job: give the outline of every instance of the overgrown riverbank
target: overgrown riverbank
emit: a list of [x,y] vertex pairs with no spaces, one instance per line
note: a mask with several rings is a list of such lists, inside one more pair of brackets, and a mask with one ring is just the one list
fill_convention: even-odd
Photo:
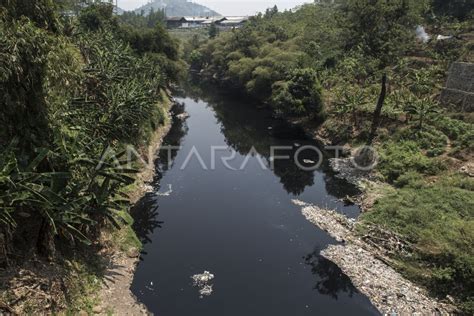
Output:
[[[146,149],[157,145],[170,122],[167,118],[170,102],[167,90],[172,81],[178,78],[181,67],[178,57],[177,46],[160,24],[134,31],[113,14],[112,4],[94,4],[76,11],[77,15],[63,14],[73,8],[67,3],[44,0],[34,2],[17,0],[1,4],[0,11],[0,31],[2,35],[0,51],[1,128],[0,133],[0,279],[0,312],[21,314],[80,313],[97,312],[102,284],[110,275],[110,266],[119,250],[136,260],[141,246],[131,227],[132,223],[129,210],[133,197],[138,195],[147,176],[139,172],[143,167],[138,158],[152,159]],[[102,314],[112,311],[104,306]]]
[[[220,34],[214,39],[192,38],[185,46],[191,66],[200,79],[266,104],[275,114],[305,127],[308,134],[323,143],[354,148],[366,144],[374,147],[380,159],[373,176],[383,184],[375,194],[367,193],[373,201],[364,200],[365,211],[360,218],[361,223],[377,226],[401,235],[414,245],[409,256],[393,253],[393,259],[397,261],[395,268],[409,278],[428,288],[431,294],[444,299],[448,294],[465,313],[471,313],[473,309],[474,239],[472,225],[474,220],[472,164],[474,155],[474,120],[469,108],[440,103],[441,88],[445,84],[449,67],[454,61],[473,62],[473,6],[462,2],[447,7],[438,1],[380,1],[369,2],[357,1],[339,1],[306,5],[291,12],[279,12],[272,10],[253,18],[243,28]],[[375,111],[376,104],[381,105],[380,114]]]
[[[414,314],[431,315],[439,313],[446,315],[454,313],[456,309],[449,302],[441,303],[429,297],[425,290],[419,288],[398,273],[390,267],[391,259],[387,255],[396,248],[406,250],[407,244],[403,243],[400,237],[389,232],[379,231],[364,235],[356,233],[360,224],[352,221],[335,211],[320,208],[297,200],[292,201],[302,208],[302,214],[312,223],[327,232],[341,244],[331,245],[321,251],[321,255],[337,264],[351,279],[355,286],[366,295],[383,315],[393,314],[408,315]],[[383,245],[380,240],[384,241]]]

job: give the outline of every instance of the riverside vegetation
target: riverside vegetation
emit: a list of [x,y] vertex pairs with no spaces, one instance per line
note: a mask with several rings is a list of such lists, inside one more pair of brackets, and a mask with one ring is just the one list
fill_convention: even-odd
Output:
[[[386,184],[377,189],[380,197],[360,217],[361,234],[375,225],[403,236],[413,246],[410,254],[393,254],[397,269],[441,298],[451,295],[462,311],[470,315],[474,310],[474,221],[474,179],[458,169],[472,163],[474,135],[472,114],[440,107],[437,101],[449,64],[457,60],[473,62],[473,5],[470,1],[358,0],[320,1],[281,13],[275,8],[253,18],[241,29],[211,34],[212,40],[200,33],[184,43],[181,50],[161,24],[164,15],[159,11],[147,17],[132,14],[116,17],[110,4],[96,4],[80,10],[74,6],[77,1],[27,0],[0,0],[0,86],[2,105],[0,112],[0,272],[1,283],[0,310],[4,312],[35,313],[92,311],[104,268],[102,235],[108,235],[125,249],[141,247],[131,227],[128,192],[132,191],[139,163],[132,168],[119,168],[108,161],[96,168],[107,147],[119,153],[131,144],[143,149],[147,145],[154,130],[164,123],[167,85],[183,76],[185,67],[180,55],[203,80],[219,84],[222,88],[266,104],[279,116],[295,121],[335,144],[365,144],[370,138],[372,113],[380,91],[380,78],[388,76],[387,94],[382,107],[379,127],[374,144],[382,158],[376,172]],[[414,29],[423,24],[429,33],[454,35],[450,40],[416,41]],[[63,14],[72,11],[78,15]]]
[[93,296],[100,286],[104,263],[101,256],[104,246],[100,241],[104,233],[121,242],[120,247],[141,247],[131,227],[131,218],[128,214],[129,199],[126,193],[133,190],[134,176],[141,167],[137,162],[132,168],[121,168],[107,159],[99,164],[103,154],[110,149],[117,153],[119,161],[127,145],[145,148],[155,130],[165,122],[169,98],[166,91],[170,83],[178,79],[184,68],[178,57],[178,47],[160,23],[150,24],[142,23],[140,28],[114,16],[112,5],[97,3],[84,8],[77,15],[63,14],[75,9],[68,1],[38,0],[1,0],[0,5],[0,90],[1,99],[0,120],[0,251],[1,283],[0,312],[33,313],[54,313],[67,310],[75,314],[80,310],[91,311],[95,304]]
[[[252,18],[244,27],[207,38],[200,31],[183,43],[183,52],[194,73],[202,80],[219,85],[225,90],[268,105],[276,115],[298,122],[319,137],[333,144],[350,144],[354,146],[372,142],[371,130],[372,114],[378,98],[383,104],[374,145],[381,159],[376,171],[380,180],[386,184],[377,189],[378,199],[361,216],[359,220],[361,235],[375,225],[398,234],[414,247],[410,254],[394,253],[393,258],[397,269],[410,279],[425,286],[437,297],[453,299],[463,313],[470,314],[474,311],[474,182],[472,175],[474,144],[473,114],[438,104],[440,89],[445,81],[448,67],[454,61],[474,62],[474,4],[468,1],[349,0],[345,1],[322,1],[302,6],[292,11],[278,12],[276,7]],[[446,40],[416,38],[415,29],[422,24],[429,33],[453,36]],[[385,98],[379,98],[380,80],[385,75],[388,79]]]

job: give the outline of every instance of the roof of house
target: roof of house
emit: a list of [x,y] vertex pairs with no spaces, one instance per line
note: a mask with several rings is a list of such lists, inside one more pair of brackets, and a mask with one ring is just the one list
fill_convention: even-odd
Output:
[[186,19],[183,17],[179,17],[179,16],[177,17],[169,17],[165,20],[170,21],[181,21]]
[[189,16],[185,16],[184,19],[188,22],[203,22],[210,18],[209,17],[205,17],[197,16],[199,17]]
[[227,16],[226,15],[225,20],[232,21],[244,21],[249,19],[249,17],[247,16]]
[[190,22],[199,23],[207,25],[216,22],[228,25],[238,24],[246,21],[249,17],[239,16],[232,16],[228,17],[218,16],[209,17],[195,16],[178,16],[174,17],[168,17],[165,21],[172,22]]
[[221,17],[217,16],[218,17],[210,17],[203,22],[201,23],[206,25],[208,24],[211,24],[217,22],[219,22],[225,19],[225,17]]
[[247,21],[250,18],[246,17],[242,17],[233,16],[229,17],[225,17],[223,20],[219,21],[219,24],[224,25],[233,25],[240,24]]

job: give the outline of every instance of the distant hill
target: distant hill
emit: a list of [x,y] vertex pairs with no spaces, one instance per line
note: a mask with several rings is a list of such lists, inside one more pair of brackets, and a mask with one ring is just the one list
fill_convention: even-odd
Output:
[[219,16],[220,14],[212,10],[205,6],[195,3],[189,2],[186,0],[155,0],[135,10],[136,13],[140,13],[143,9],[146,15],[153,7],[154,11],[164,9],[166,14],[168,17],[177,16]]

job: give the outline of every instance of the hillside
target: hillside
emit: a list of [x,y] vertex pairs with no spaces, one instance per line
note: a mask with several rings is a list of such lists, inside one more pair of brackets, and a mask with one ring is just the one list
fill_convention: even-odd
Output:
[[186,0],[154,0],[156,1],[147,4],[135,10],[135,12],[139,13],[143,10],[146,14],[152,9],[156,11],[164,9],[167,16],[216,16],[221,15],[214,11],[209,8],[199,4],[190,2]]

